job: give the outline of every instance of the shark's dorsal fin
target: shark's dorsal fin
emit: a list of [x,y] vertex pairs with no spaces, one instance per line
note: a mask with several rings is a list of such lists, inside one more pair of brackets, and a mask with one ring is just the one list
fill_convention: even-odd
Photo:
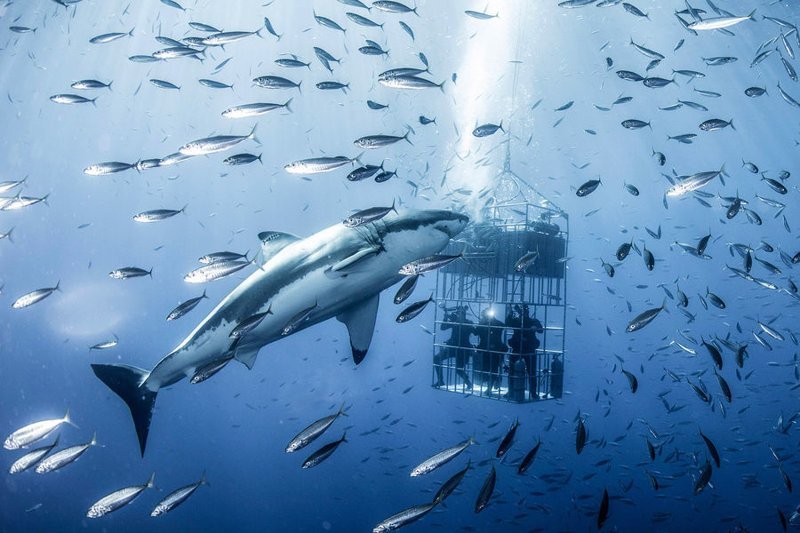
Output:
[[379,299],[379,294],[377,294],[366,300],[351,306],[337,316],[337,320],[345,324],[348,329],[353,358],[356,365],[362,362],[370,345],[373,334],[376,321]]
[[293,235],[286,233],[271,231],[266,231],[258,234],[258,237],[261,242],[261,251],[262,257],[261,264],[265,263],[281,250],[290,244],[301,239]]

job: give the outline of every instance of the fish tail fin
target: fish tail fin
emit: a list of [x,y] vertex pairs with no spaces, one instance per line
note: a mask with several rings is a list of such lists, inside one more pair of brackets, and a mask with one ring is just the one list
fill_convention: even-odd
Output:
[[747,17],[751,20],[755,21],[756,19],[755,20],[756,9],[753,9],[748,15]]
[[204,289],[204,291],[202,295],[201,294],[201,298],[208,298],[206,292],[207,294],[207,289]]
[[443,94],[445,92],[444,87],[444,83],[445,85],[446,80],[445,80],[439,84],[437,84],[437,86]]
[[349,442],[346,438],[346,430],[343,434],[342,439],[341,437],[341,442]]
[[146,484],[147,489],[148,488],[150,488],[154,487],[154,480],[155,472],[153,472],[150,477]]
[[254,32],[256,36],[261,37],[259,38],[264,38],[261,32],[261,31],[265,28],[261,27],[259,29]]
[[96,103],[97,97],[90,99],[90,101],[94,107],[96,107]]
[[[411,141],[408,137],[412,130],[409,127],[409,130],[404,134],[402,138],[411,145],[413,146],[413,144]],[[382,163],[381,168],[383,164],[384,163]]]
[[187,202],[179,211],[180,213],[184,213],[185,215],[186,209],[188,206],[188,204]]
[[90,440],[89,445],[92,446],[96,446],[97,444],[96,433],[96,429],[93,433],[92,439]]
[[302,94],[302,90],[301,87],[302,81],[301,81],[297,83],[297,87],[300,94]]
[[111,87],[113,83],[113,80],[107,84],[106,87],[110,92],[112,89]]
[[293,112],[293,111],[290,106],[291,102],[292,102],[293,98],[289,98],[283,105],[290,113]]
[[263,154],[264,153],[258,155],[257,159],[263,166],[263,162],[262,158]]
[[68,407],[67,410],[63,418],[64,423],[66,423],[74,427],[79,429],[79,428],[70,417],[70,410]]
[[201,474],[201,475],[200,479],[198,483],[199,485],[203,485],[210,486],[210,483],[207,481],[206,476],[206,471],[204,470]]
[[729,122],[730,127],[735,131],[736,129],[733,123],[733,119],[730,119]]
[[348,416],[345,410],[345,403],[343,402],[340,407],[337,413],[337,416],[341,415],[344,416]]
[[133,37],[134,35],[135,25],[128,33],[129,36]]
[[142,456],[145,450],[153,408],[156,400],[157,391],[152,391],[142,385],[151,373],[145,370],[127,365],[107,364],[91,364],[92,368],[96,376],[123,400],[128,405],[136,430]]
[[261,143],[259,139],[256,136],[257,122],[253,127],[251,131],[248,135],[247,137],[255,142],[260,145]]
[[152,272],[153,268],[151,266],[151,268],[148,272],[148,276],[152,278]]
[[395,212],[395,214],[399,214],[398,213],[396,209],[396,199],[393,199],[393,204],[392,202],[391,210]]

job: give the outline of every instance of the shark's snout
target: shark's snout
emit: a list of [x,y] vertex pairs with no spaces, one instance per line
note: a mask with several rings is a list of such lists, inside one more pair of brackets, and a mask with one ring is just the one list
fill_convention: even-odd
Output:
[[442,217],[434,225],[437,229],[447,234],[451,239],[463,231],[469,222],[469,217],[463,214],[454,212],[442,211]]

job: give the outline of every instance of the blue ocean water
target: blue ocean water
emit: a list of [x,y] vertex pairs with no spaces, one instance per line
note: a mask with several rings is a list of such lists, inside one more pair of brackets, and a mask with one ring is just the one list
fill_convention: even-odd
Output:
[[[797,289],[793,290],[798,244],[797,188],[800,91],[796,79],[800,9],[790,1],[632,2],[647,18],[618,2],[597,2],[569,9],[555,1],[417,2],[417,14],[367,10],[336,1],[194,2],[71,2],[5,0],[0,7],[0,65],[5,96],[0,107],[0,180],[26,180],[1,196],[47,197],[48,202],[0,212],[0,232],[14,231],[1,241],[0,425],[6,436],[29,423],[70,414],[78,427],[60,427],[60,447],[86,443],[96,430],[99,445],[59,472],[4,474],[0,490],[0,528],[4,531],[367,531],[402,509],[430,502],[441,484],[471,461],[471,468],[455,493],[407,531],[595,531],[603,490],[610,496],[605,530],[779,530],[798,504],[784,478],[797,480]],[[307,238],[359,209],[396,203],[399,209],[448,209],[485,221],[485,207],[509,200],[499,180],[508,142],[513,172],[570,216],[564,394],[561,399],[515,405],[431,388],[432,354],[433,306],[407,324],[395,323],[394,287],[383,294],[370,350],[363,363],[354,366],[346,328],[332,319],[263,347],[252,371],[235,361],[203,384],[175,384],[158,395],[144,458],[125,404],[92,373],[90,363],[125,364],[151,369],[255,268],[201,286],[182,281],[203,254],[224,250],[257,252],[259,231],[275,230]],[[283,166],[311,157],[361,155],[353,141],[367,135],[405,135],[411,140],[364,153],[361,161],[398,172],[385,183],[347,181],[351,166],[324,174],[290,175]],[[165,158],[190,141],[215,135],[247,135],[256,124],[256,136],[223,153],[195,157],[173,166],[95,176],[83,172],[93,163]],[[201,22],[225,31],[261,31],[198,56],[143,63],[128,59],[169,47],[154,37],[208,36],[188,23]],[[145,483],[153,471],[156,485],[127,507],[98,519],[85,518],[91,504],[116,489]],[[378,75],[391,68],[425,68],[420,52],[430,64],[425,76],[443,89],[403,90],[379,84]],[[348,411],[316,443],[292,455],[283,451],[290,439],[314,420],[336,412],[343,403]],[[472,436],[478,442],[453,462],[424,477],[408,476],[421,461]],[[722,375],[733,392],[726,402],[702,339],[748,346],[742,369],[731,350],[722,346]],[[197,481],[205,470],[208,482],[175,511],[151,519],[151,509],[172,490]],[[726,171],[696,193],[664,199],[675,178],[722,168]],[[292,105],[255,118],[225,119],[222,111],[249,102],[287,102]],[[754,17],[722,30],[689,32],[679,21],[745,15],[756,9]],[[347,440],[319,467],[301,469],[304,457],[347,432]],[[695,495],[696,479],[711,456],[701,431],[720,452],[708,487]],[[31,307],[11,309],[17,297],[59,283],[60,290]],[[265,90],[250,80],[272,74],[302,83],[300,89]],[[207,289],[208,298],[178,321],[164,321],[171,309]],[[497,483],[487,509],[475,514],[475,499],[493,466]],[[153,224],[136,223],[132,216],[151,209],[182,209],[186,212]],[[620,78],[619,69],[675,81],[658,89]],[[641,331],[625,332],[634,316],[665,303],[665,310]],[[613,254],[630,240],[656,257],[652,271],[635,250],[621,262]],[[521,422],[511,449],[501,462],[495,449],[515,418]],[[107,273],[128,265],[152,270],[152,276],[117,281]],[[222,159],[242,151],[261,156],[262,162],[230,167]],[[436,274],[421,277],[411,302],[427,297],[435,288]],[[518,462],[539,439],[543,445],[525,475],[517,474]],[[110,89],[74,90],[69,85],[84,78],[113,83]],[[50,101],[56,94],[77,94],[97,101],[70,105]],[[681,250],[711,234],[704,259]],[[747,280],[733,273],[746,268],[734,244],[755,258]],[[474,127],[502,121],[504,131],[476,138]],[[328,73],[315,54],[318,46],[339,59]],[[586,447],[576,454],[577,418],[589,431]],[[717,131],[703,131],[698,124],[714,118],[734,123]],[[665,57],[648,72],[648,58],[631,41]],[[273,61],[294,55],[310,67],[284,68]],[[583,198],[574,194],[583,183],[600,178],[599,188]],[[377,42],[389,55],[363,55],[366,38]],[[323,80],[349,84],[347,91],[316,89]],[[686,381],[707,386],[711,401],[702,401]],[[359,26],[347,13],[357,13],[385,26]],[[110,350],[87,349],[116,335],[120,343]],[[4,472],[23,453],[2,450]],[[207,77],[234,87],[214,90],[197,82]],[[90,43],[97,35],[131,32],[107,43]],[[690,298],[685,315],[676,298],[678,287]],[[621,126],[630,118],[651,123],[637,130]],[[725,300],[724,310],[708,302],[707,290]],[[328,28],[314,16],[332,19],[348,31]],[[639,378],[634,394],[621,367]],[[159,89],[151,80],[166,80],[181,89]],[[761,97],[747,97],[748,87],[767,88]],[[694,133],[691,145],[667,138]],[[703,58],[737,58],[715,67]],[[745,209],[727,217],[738,197]],[[280,40],[263,28],[267,16]],[[616,266],[610,278],[600,260]],[[764,177],[787,188],[781,195]],[[390,106],[371,110],[367,100]]]

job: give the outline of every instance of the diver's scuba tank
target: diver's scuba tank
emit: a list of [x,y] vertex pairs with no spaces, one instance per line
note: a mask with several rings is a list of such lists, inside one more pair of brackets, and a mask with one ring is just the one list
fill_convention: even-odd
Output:
[[524,401],[525,387],[526,364],[521,355],[514,364],[513,364],[509,378],[509,399],[513,401]]

